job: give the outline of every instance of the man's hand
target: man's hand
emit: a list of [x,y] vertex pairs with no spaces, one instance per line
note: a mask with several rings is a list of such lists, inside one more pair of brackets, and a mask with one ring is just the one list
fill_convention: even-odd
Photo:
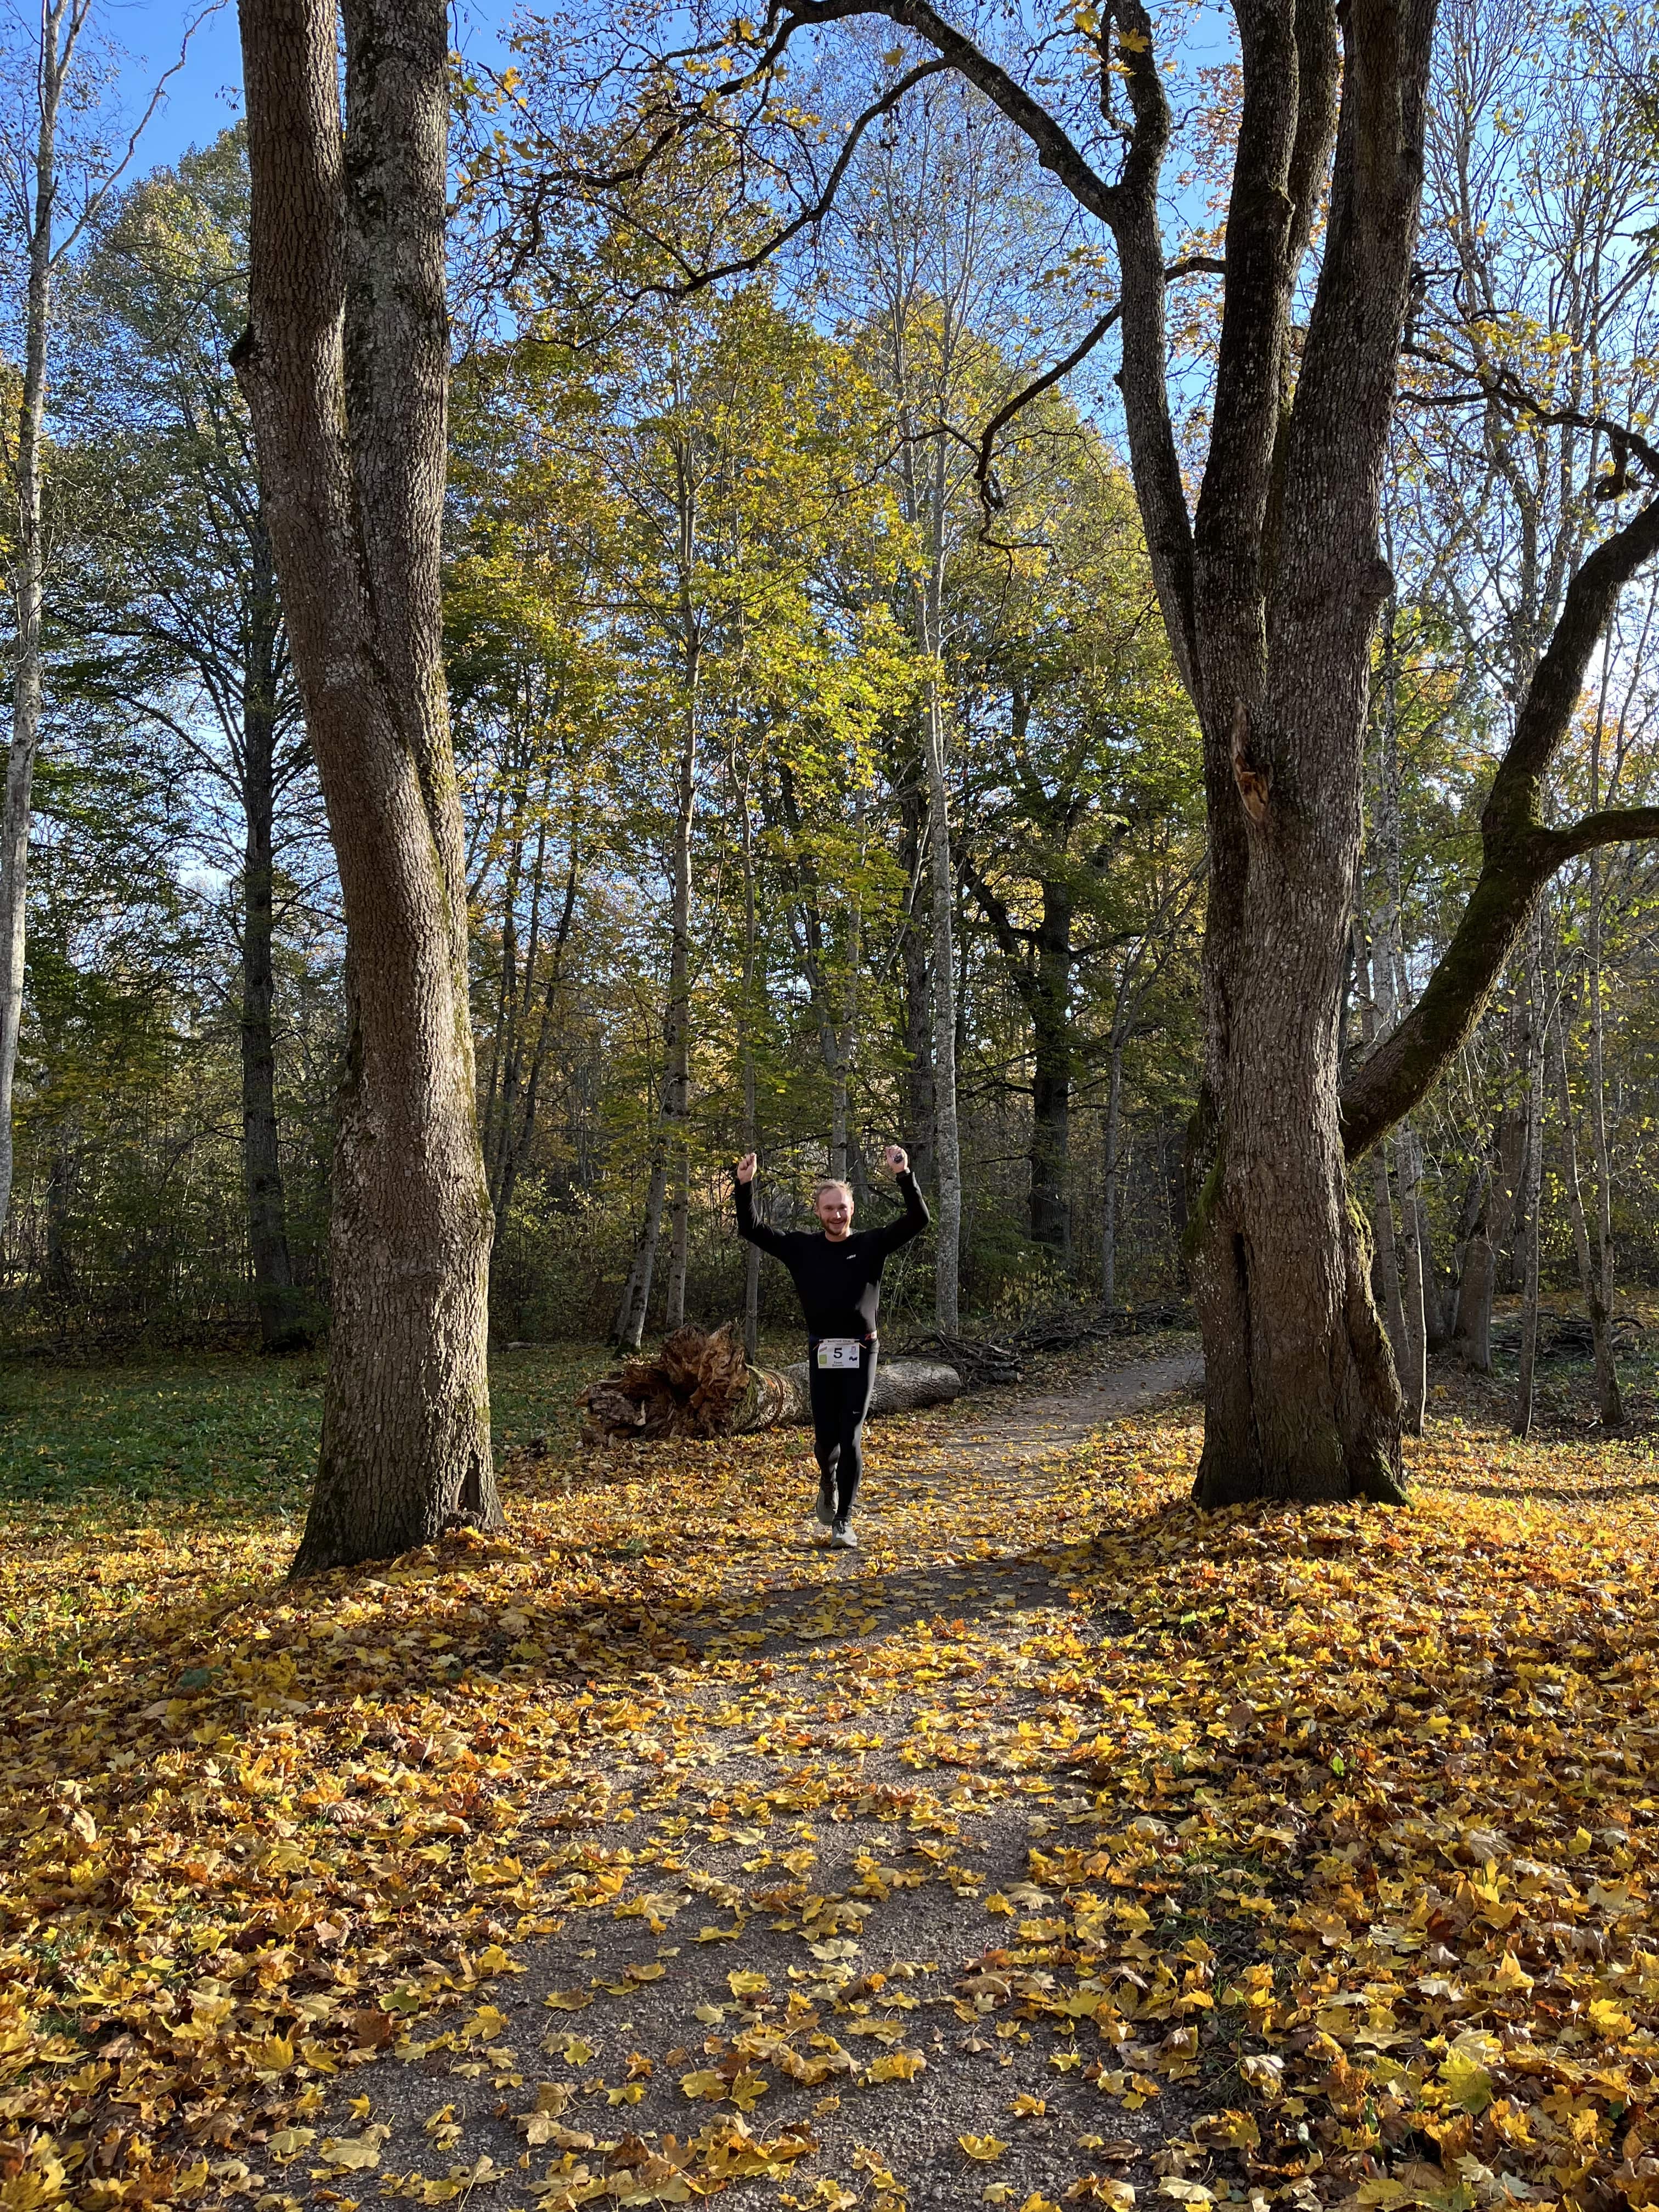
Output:
[[751,1182],[756,1173],[757,1163],[756,1152],[750,1151],[735,1164],[735,1176],[738,1183],[746,1184]]
[[907,1171],[909,1164],[907,1153],[902,1147],[896,1145],[889,1145],[885,1149],[884,1156],[887,1165],[896,1176]]

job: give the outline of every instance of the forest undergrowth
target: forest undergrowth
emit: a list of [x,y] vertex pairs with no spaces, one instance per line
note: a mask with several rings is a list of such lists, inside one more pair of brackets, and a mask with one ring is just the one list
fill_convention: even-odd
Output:
[[1659,1840],[1656,1463],[1649,1441],[1511,1440],[1479,1400],[1449,1386],[1411,1458],[1410,1508],[1199,1515],[1185,1502],[1200,1441],[1194,1407],[1171,1402],[1077,1441],[972,1406],[888,1425],[876,1436],[864,1549],[831,1554],[811,1540],[799,1432],[571,1460],[562,1428],[504,1471],[509,1529],[292,1590],[279,1581],[295,1533],[268,1498],[147,1505],[106,1489],[17,1503],[0,1557],[0,2206],[9,2212],[187,2201],[288,2212],[301,2203],[479,2202],[497,2212],[744,2196],[793,2206],[1267,2204],[1644,2206],[1659,2199],[1659,1954],[1649,1930]]

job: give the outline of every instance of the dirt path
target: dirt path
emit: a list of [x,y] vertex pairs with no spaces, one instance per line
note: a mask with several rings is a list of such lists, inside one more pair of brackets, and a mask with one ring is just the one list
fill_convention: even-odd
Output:
[[998,1407],[980,1401],[874,1431],[862,1550],[827,1552],[801,1515],[811,1486],[754,1502],[724,1496],[681,1540],[723,1547],[723,1601],[686,1625],[684,1661],[641,1679],[639,1719],[592,1753],[546,1812],[545,1933],[517,1948],[514,1972],[480,1988],[476,2017],[434,2042],[434,2029],[359,2081],[390,2133],[380,2162],[419,2201],[489,2184],[492,2204],[562,2212],[581,2203],[684,2202],[720,2172],[750,2182],[744,2202],[913,2209],[1057,2199],[1091,2173],[1097,2191],[1072,2201],[1120,2203],[1188,2101],[1151,2085],[1152,2048],[1092,2033],[1088,1991],[1056,2019],[1045,1992],[1088,1976],[1090,1943],[1064,1919],[1055,1852],[1097,1850],[1105,1819],[1067,1747],[1088,1735],[1073,1693],[1091,1651],[1128,1650],[1135,1624],[1110,1595],[1077,1587],[1091,1534],[1088,1454],[1101,1427],[1197,1388],[1196,1353],[1180,1348],[1099,1370],[1069,1389]]

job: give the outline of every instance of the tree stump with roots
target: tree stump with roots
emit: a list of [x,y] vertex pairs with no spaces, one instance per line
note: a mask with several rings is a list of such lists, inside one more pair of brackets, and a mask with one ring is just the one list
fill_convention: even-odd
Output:
[[[586,1448],[601,1447],[621,1440],[730,1436],[811,1420],[809,1371],[804,1360],[777,1371],[748,1365],[737,1324],[729,1323],[712,1333],[690,1325],[672,1333],[653,1354],[636,1358],[579,1392],[578,1403],[586,1410],[580,1440]],[[943,1361],[899,1360],[878,1364],[870,1410],[878,1418],[951,1401],[963,1387],[957,1370]]]

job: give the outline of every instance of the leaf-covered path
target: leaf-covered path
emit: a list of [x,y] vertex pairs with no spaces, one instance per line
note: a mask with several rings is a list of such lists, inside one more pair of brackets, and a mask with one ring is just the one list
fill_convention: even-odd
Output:
[[[411,2142],[444,2129],[464,2170],[513,2168],[530,2142],[566,2149],[576,2203],[623,2148],[641,2189],[669,2189],[686,2140],[740,2114],[754,2134],[750,2160],[807,2204],[892,2200],[943,2206],[1002,2188],[1017,2205],[1042,2185],[1055,2194],[1109,2153],[1100,2191],[1158,2140],[1155,2116],[1110,2126],[1081,2059],[1006,2015],[1014,1985],[997,1972],[1014,1927],[1047,1902],[1032,1887],[1030,1850],[1091,1802],[1034,1771],[1045,1710],[1030,1640],[1079,1632],[1073,1562],[1065,1544],[1024,1542],[1026,1531],[1066,1525],[1078,1508],[1066,1454],[1103,1423],[1194,1386],[1202,1368],[1184,1351],[1103,1371],[1068,1390],[878,1440],[859,1554],[827,1550],[813,1520],[723,1530],[714,1619],[686,1635],[708,1675],[681,1678],[659,1735],[606,1746],[543,1812],[552,1832],[585,1833],[604,1903],[520,1954],[495,2051],[470,2060],[459,2089],[449,2055],[404,2075],[386,2111]],[[964,1957],[989,1952],[984,1990],[957,1990]],[[1129,1626],[1115,1607],[1091,1627],[1109,1635]],[[799,1459],[798,1507],[811,1497],[809,1462]],[[741,2137],[714,2162],[745,2162]]]
[[[106,1609],[68,1669],[13,1668],[1,1707],[7,1852],[0,1912],[0,2202],[9,2212],[190,2200],[285,2212],[301,2201],[478,2202],[495,2212],[700,2198],[738,2185],[757,2203],[875,2207],[1172,2201],[1475,2208],[1655,2202],[1650,2107],[1659,1984],[1648,1917],[1655,1830],[1654,1461],[1645,1444],[1527,1445],[1443,1419],[1414,1450],[1413,1508],[1199,1516],[1186,1501],[1200,1431],[1171,1368],[989,1414],[982,1404],[893,1424],[876,1435],[864,1549],[840,1555],[816,1543],[801,1437],[633,1449],[597,1471],[527,1460],[509,1469],[510,1531],[294,1591],[279,1585],[280,1531],[33,1534],[5,1554],[8,1602],[48,1577],[77,1577]],[[1139,1389],[1162,1402],[1112,1419]]]

